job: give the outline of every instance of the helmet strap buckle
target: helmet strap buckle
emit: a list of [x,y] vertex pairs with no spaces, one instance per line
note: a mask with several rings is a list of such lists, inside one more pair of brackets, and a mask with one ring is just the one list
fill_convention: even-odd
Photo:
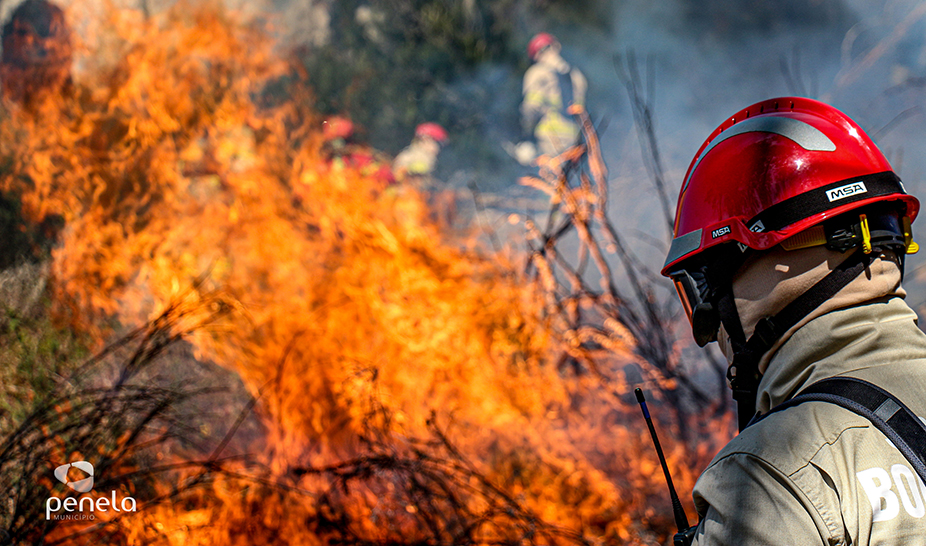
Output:
[[919,245],[913,241],[912,234],[912,221],[909,215],[905,215],[902,220],[903,235],[906,254],[916,254],[919,250]]
[[862,250],[864,254],[869,254],[872,252],[871,233],[869,227],[867,216],[864,214],[860,214],[859,219],[862,238]]

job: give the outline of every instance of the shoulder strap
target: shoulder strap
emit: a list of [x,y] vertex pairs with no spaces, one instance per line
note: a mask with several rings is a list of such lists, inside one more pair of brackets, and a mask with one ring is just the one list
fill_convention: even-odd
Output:
[[561,107],[562,113],[566,114],[569,106],[573,104],[574,100],[574,92],[571,74],[571,69],[564,74],[557,72],[557,77],[561,95],[562,103]]
[[808,401],[820,401],[832,403],[854,412],[866,418],[890,440],[911,464],[921,479],[926,483],[926,425],[902,402],[885,390],[864,380],[847,377],[835,377],[816,382],[793,398],[775,407],[769,412],[753,420],[753,424],[769,415]]

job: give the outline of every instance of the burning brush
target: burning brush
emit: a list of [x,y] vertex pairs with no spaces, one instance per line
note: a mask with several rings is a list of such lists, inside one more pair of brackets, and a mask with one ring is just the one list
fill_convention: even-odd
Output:
[[[21,199],[24,218],[34,223],[56,214],[64,223],[49,262],[53,317],[100,348],[121,328],[136,328],[110,376],[94,376],[93,392],[54,391],[53,402],[41,402],[10,438],[6,472],[21,476],[22,500],[6,527],[11,538],[69,544],[90,540],[129,544],[456,544],[586,544],[598,541],[650,545],[670,533],[671,522],[653,507],[664,503],[659,467],[640,456],[646,445],[623,376],[613,373],[615,362],[637,363],[670,405],[691,392],[670,338],[655,334],[668,319],[646,301],[651,289],[640,273],[631,286],[643,307],[636,307],[619,291],[605,253],[610,247],[632,262],[624,241],[605,217],[606,175],[590,122],[585,118],[587,144],[548,164],[538,182],[555,201],[547,231],[531,224],[533,277],[524,278],[515,251],[487,251],[471,240],[451,240],[431,218],[425,197],[411,187],[387,188],[363,172],[326,163],[308,80],[276,55],[264,31],[218,8],[176,9],[146,17],[119,11],[100,40],[115,59],[74,75],[71,91],[45,94],[39,108],[20,108],[7,99],[10,115],[0,119],[0,151],[8,168],[0,172],[0,189]],[[250,394],[245,404],[222,403],[202,411],[224,417],[219,437],[190,435],[177,449],[157,449],[188,424],[171,412],[193,404],[196,382],[165,389],[141,382],[149,362],[175,342],[184,350],[175,367],[214,362],[241,380]],[[125,484],[139,510],[94,522],[42,523],[44,504],[31,501],[47,494],[55,470],[32,453],[64,463],[79,457],[111,486]],[[576,267],[556,248],[564,233],[575,231],[584,245]],[[591,288],[583,272],[589,256],[602,273],[601,290]],[[676,475],[682,485],[694,482],[690,471]],[[681,462],[681,450],[669,453],[670,461]]]

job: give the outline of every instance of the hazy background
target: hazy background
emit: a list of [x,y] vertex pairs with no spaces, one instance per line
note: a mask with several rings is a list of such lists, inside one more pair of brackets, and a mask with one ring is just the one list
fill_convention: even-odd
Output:
[[[298,28],[284,31],[308,70],[324,114],[347,114],[363,126],[361,137],[392,155],[406,145],[416,124],[433,119],[449,128],[452,143],[441,155],[437,174],[454,187],[476,182],[484,191],[506,192],[524,172],[502,150],[502,142],[517,140],[521,77],[529,64],[524,51],[530,36],[543,30],[557,35],[564,47],[564,57],[584,71],[590,82],[588,109],[603,131],[604,154],[613,179],[615,221],[666,239],[665,229],[645,220],[658,205],[642,164],[626,93],[615,66],[615,59],[632,54],[652,68],[656,132],[673,193],[700,143],[726,116],[754,102],[775,96],[800,95],[822,99],[845,111],[874,137],[912,193],[919,193],[924,170],[919,146],[924,124],[921,105],[926,78],[926,9],[915,1],[794,0],[741,2],[730,0],[585,0],[577,2],[546,0],[445,0],[441,1],[353,0],[281,6]],[[661,247],[650,258],[657,262]]]
[[[200,6],[154,0],[69,0],[62,4],[77,37],[73,88],[31,110],[6,101],[0,127],[7,220],[6,234],[20,234],[28,263],[0,273],[0,347],[0,434],[27,423],[43,448],[17,440],[18,454],[0,461],[0,472],[26,512],[0,522],[23,537],[47,536],[38,517],[50,475],[43,461],[76,459],[54,450],[93,415],[111,415],[107,396],[94,398],[73,413],[45,401],[94,394],[125,372],[121,353],[103,362],[113,368],[72,386],[68,376],[113,332],[149,319],[161,304],[190,299],[191,313],[223,314],[185,332],[162,368],[145,369],[184,401],[192,388],[228,385],[227,397],[179,404],[163,423],[186,434],[150,448],[125,464],[210,459],[239,450],[256,457],[236,467],[264,480],[190,489],[183,502],[165,503],[142,514],[167,522],[171,544],[230,543],[230,536],[247,536],[255,543],[312,543],[430,543],[458,521],[508,525],[505,542],[552,541],[534,534],[534,511],[588,543],[663,544],[673,532],[663,481],[631,390],[639,384],[652,393],[654,413],[673,439],[665,443],[683,499],[714,452],[733,434],[723,362],[694,347],[670,287],[659,275],[669,236],[644,160],[619,67],[634,57],[643,71],[672,202],[694,151],[723,119],[755,101],[792,94],[825,99],[859,122],[879,143],[913,195],[924,189],[922,98],[926,84],[926,3],[834,0],[770,1],[447,0],[228,1]],[[518,106],[529,38],[542,30],[559,36],[565,58],[586,72],[590,85],[587,107],[600,132],[610,175],[610,220],[629,250],[644,263],[637,288],[615,275],[625,306],[569,313],[547,303],[575,295],[558,266],[548,286],[525,274],[525,255],[462,245],[448,223],[436,223],[418,192],[387,192],[354,169],[335,171],[319,152],[321,121],[337,114],[355,120],[358,140],[392,156],[409,143],[417,123],[435,120],[450,131],[435,174],[464,201],[471,183],[494,199],[501,237],[515,249],[526,246],[524,215],[506,221],[529,191],[516,184],[530,170],[518,166],[502,149],[519,136]],[[431,502],[444,492],[421,498],[414,471],[394,474],[361,464],[345,478],[316,479],[315,469],[383,453],[389,466],[410,446],[441,446],[434,423],[451,423],[450,440],[524,511],[509,523],[510,503],[495,503],[496,489],[472,492],[470,474],[447,472],[437,477],[462,484],[471,503],[446,510]],[[117,440],[148,408],[126,406],[120,422],[75,439],[90,447]],[[127,543],[162,533],[141,519],[103,529],[99,543]],[[151,498],[186,480],[141,474],[133,488]],[[925,276],[914,258],[906,283],[913,307],[923,312]],[[575,354],[578,328],[600,328],[583,367]],[[165,408],[144,373],[132,384],[151,396],[126,398]],[[314,500],[343,490],[333,504],[347,519],[331,519]],[[555,249],[567,261],[577,261],[575,229]],[[154,341],[187,325],[150,323]],[[266,29],[275,39],[270,60],[263,56]],[[456,454],[430,453],[458,470]],[[496,516],[456,508],[501,507]],[[615,252],[613,266],[638,262]],[[212,522],[202,528],[189,524],[191,515]],[[0,2],[0,19],[16,7]]]

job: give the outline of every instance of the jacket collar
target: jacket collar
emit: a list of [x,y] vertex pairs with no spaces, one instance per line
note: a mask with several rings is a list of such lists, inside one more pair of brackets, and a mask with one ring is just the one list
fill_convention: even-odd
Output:
[[917,316],[900,297],[886,297],[863,304],[830,312],[814,319],[796,330],[786,342],[775,352],[760,383],[756,410],[763,413],[794,396],[803,388],[819,380],[901,360],[926,357],[926,336],[917,326]]

